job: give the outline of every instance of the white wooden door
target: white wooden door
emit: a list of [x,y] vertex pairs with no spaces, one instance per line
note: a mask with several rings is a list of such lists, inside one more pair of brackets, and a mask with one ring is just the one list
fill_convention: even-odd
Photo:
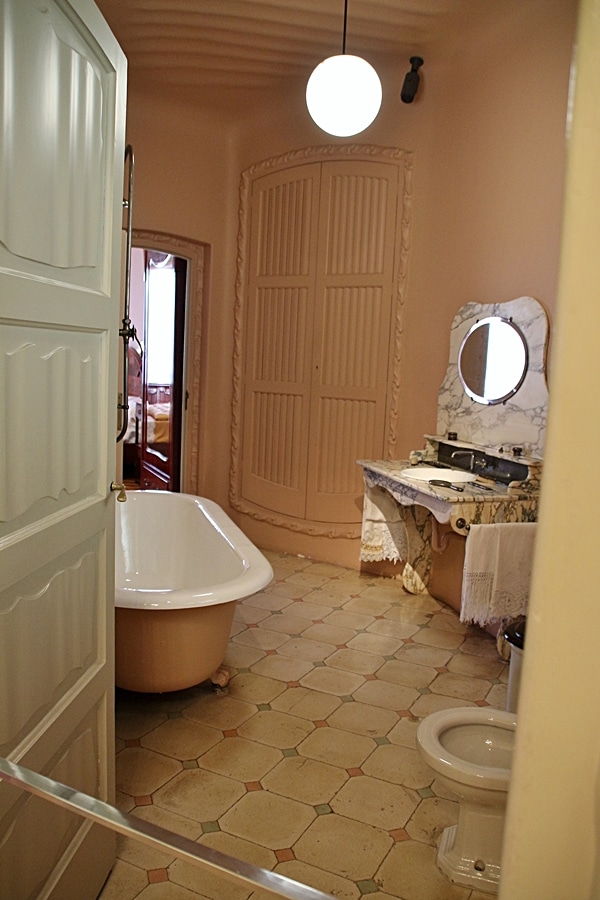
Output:
[[[113,597],[114,497],[108,487],[114,477],[126,67],[123,55],[92,0],[0,0],[2,58],[0,175],[0,755],[102,799],[112,801],[114,790],[113,692]],[[0,897],[15,900],[44,897],[84,900],[97,896],[115,855],[110,833],[3,783],[0,787]]]

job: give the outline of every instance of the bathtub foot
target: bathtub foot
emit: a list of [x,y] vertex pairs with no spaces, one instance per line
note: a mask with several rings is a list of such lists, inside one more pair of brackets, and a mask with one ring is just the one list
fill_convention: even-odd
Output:
[[221,666],[211,675],[210,679],[214,687],[218,689],[226,687],[230,679],[230,674],[228,670]]

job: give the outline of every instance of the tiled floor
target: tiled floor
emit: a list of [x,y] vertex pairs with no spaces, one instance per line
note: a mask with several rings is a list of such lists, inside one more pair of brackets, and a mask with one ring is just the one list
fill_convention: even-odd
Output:
[[[287,876],[344,900],[368,896],[369,900],[482,900],[490,895],[450,884],[435,868],[435,849],[443,828],[457,820],[457,803],[437,785],[414,746],[418,720],[437,709],[465,705],[505,706],[508,671],[488,633],[461,625],[456,614],[427,595],[411,596],[397,582],[279,554],[269,554],[276,578],[266,590],[238,604],[226,661],[233,675],[226,693],[217,694],[208,683],[174,694],[146,695],[117,692],[117,779],[119,808],[208,846]],[[118,861],[102,893],[101,900],[245,900],[265,896],[205,875],[203,871],[126,839],[119,839]]]

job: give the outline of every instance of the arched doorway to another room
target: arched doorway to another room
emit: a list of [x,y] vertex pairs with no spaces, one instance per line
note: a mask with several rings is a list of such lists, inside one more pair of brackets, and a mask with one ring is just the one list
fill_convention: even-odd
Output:
[[205,245],[166,234],[134,230],[131,269],[130,317],[136,328],[143,350],[141,355],[135,341],[129,344],[129,425],[123,443],[123,476],[130,488],[196,492],[198,477],[198,440],[202,341],[201,328],[205,270]]

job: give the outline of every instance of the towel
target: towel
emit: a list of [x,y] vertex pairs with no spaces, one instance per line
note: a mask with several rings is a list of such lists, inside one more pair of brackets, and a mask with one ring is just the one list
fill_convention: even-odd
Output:
[[397,504],[387,491],[377,486],[371,487],[365,485],[360,557],[362,561],[391,560],[395,562],[407,560],[408,552],[408,542],[406,528],[402,521]]
[[485,525],[471,525],[466,542],[463,576],[460,619],[464,622],[474,622],[483,626],[490,621],[508,617],[513,618],[527,613],[536,529],[536,523],[505,523]]

